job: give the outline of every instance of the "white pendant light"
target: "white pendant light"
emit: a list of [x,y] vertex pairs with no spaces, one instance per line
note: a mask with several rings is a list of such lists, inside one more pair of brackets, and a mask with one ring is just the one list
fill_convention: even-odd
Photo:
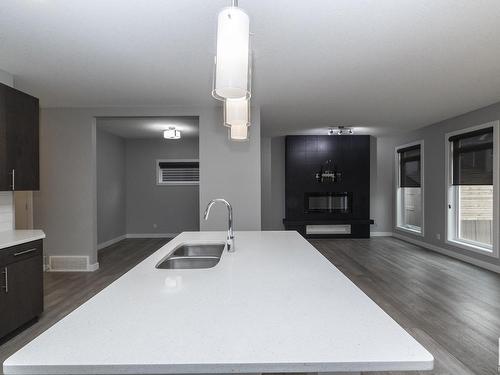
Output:
[[231,140],[240,141],[244,141],[248,140],[248,126],[246,125],[232,125],[229,132],[230,134],[230,138]]
[[250,100],[246,99],[227,99],[224,103],[224,125],[227,126],[243,126],[241,125],[250,126]]
[[212,95],[218,100],[245,98],[250,98],[249,35],[249,17],[243,10],[237,7],[237,1],[233,0],[233,6],[222,9],[218,16],[217,41],[217,53],[215,63],[215,69],[214,84]]
[[163,133],[163,135],[165,139],[180,139],[181,137],[181,132],[174,127],[169,127],[169,129],[165,130]]

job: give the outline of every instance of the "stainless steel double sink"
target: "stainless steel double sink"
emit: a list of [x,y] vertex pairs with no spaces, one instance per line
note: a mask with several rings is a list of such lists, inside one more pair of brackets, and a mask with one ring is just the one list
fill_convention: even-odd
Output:
[[167,258],[160,261],[155,267],[159,269],[200,269],[211,268],[218,264],[222,255],[222,253],[225,247],[225,243],[211,243],[207,244],[183,244],[177,247]]

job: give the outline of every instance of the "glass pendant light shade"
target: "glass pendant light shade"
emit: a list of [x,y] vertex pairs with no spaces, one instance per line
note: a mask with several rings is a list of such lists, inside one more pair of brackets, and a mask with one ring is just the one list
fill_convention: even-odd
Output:
[[241,125],[250,126],[250,101],[247,99],[227,99],[224,103],[224,125],[227,126],[243,126]]
[[248,126],[246,125],[232,125],[230,128],[230,138],[231,140],[242,141],[246,141],[248,138]]
[[249,17],[242,9],[232,6],[223,9],[218,16],[217,41],[217,53],[215,61],[215,69],[214,84],[212,95],[218,100],[245,98],[250,98],[249,55]]

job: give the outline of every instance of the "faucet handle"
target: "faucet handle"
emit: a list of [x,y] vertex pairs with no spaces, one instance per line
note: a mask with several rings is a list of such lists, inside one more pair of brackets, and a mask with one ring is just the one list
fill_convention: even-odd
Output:
[[229,235],[226,241],[227,247],[228,252],[235,252],[234,243],[234,237],[229,237]]

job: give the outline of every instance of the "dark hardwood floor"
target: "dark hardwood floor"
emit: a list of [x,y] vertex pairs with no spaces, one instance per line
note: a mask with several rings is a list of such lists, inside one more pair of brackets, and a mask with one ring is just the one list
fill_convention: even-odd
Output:
[[[28,327],[7,341],[0,342],[0,363],[33,339],[103,289],[166,243],[169,239],[127,239],[100,251],[98,255],[100,269],[94,272],[51,272],[44,273],[44,312],[38,321]],[[0,365],[0,375],[3,372]]]
[[376,238],[353,240],[316,240],[310,241],[316,248],[435,356],[435,370],[424,374],[483,375],[498,374],[498,340],[500,336],[500,275],[494,273],[393,238]]
[[[498,339],[500,335],[500,275],[476,267],[426,250],[393,238],[375,238],[354,240],[310,240],[316,248],[432,353],[436,359],[434,371],[424,374],[483,375],[497,374],[498,356]],[[100,269],[93,273],[45,273],[45,311],[40,320],[9,340],[0,345],[0,362],[108,285],[167,242],[165,239],[128,239],[103,250],[99,254]]]

